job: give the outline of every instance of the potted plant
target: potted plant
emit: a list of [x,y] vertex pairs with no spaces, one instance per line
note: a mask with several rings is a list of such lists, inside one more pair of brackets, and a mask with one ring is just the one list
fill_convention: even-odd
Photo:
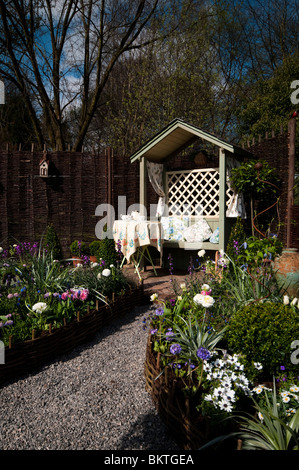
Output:
[[70,247],[70,251],[73,259],[73,264],[76,266],[81,260],[83,256],[88,255],[88,248],[85,242],[84,242],[80,240],[75,240],[71,243]]
[[90,256],[90,260],[91,262],[95,262],[99,260],[99,253],[101,245],[101,240],[94,240],[89,244]]

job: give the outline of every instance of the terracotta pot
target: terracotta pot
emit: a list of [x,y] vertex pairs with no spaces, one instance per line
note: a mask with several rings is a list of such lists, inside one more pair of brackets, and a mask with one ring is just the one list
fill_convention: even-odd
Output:
[[82,265],[82,259],[81,261],[80,257],[76,256],[72,256],[73,262],[73,266],[76,267],[78,263],[81,263]]
[[288,295],[292,297],[299,297],[299,251],[295,248],[283,249],[281,256],[277,257],[274,262],[274,268],[280,286],[286,289]]

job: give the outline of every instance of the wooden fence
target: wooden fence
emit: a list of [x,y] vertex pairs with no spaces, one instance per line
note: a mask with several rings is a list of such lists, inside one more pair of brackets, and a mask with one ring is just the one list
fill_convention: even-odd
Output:
[[[39,241],[49,224],[53,223],[61,242],[64,255],[69,256],[69,244],[77,238],[88,242],[96,239],[95,229],[97,223],[102,217],[94,215],[99,204],[110,204],[114,207],[116,219],[119,215],[119,196],[125,196],[126,209],[131,205],[139,202],[139,166],[137,162],[131,163],[129,157],[116,156],[109,147],[103,154],[95,153],[52,152],[47,154],[50,167],[50,178],[40,178],[39,173],[39,165],[44,156],[42,151],[35,151],[33,146],[31,152],[7,148],[0,151],[0,246],[5,248],[10,244],[26,241]],[[289,134],[282,134],[248,144],[248,149],[258,158],[266,159],[277,171],[282,180],[282,196],[279,208],[281,221],[285,225],[286,217],[286,193],[288,173],[287,169],[289,138]],[[197,168],[196,162],[185,153],[166,163],[166,171]],[[292,246],[299,248],[297,229],[299,222],[299,206],[293,206],[291,215],[292,223]],[[157,204],[157,198],[148,180],[147,197],[147,209],[150,214],[150,204]],[[286,226],[282,225],[282,241],[286,241]],[[217,166],[217,155],[212,166]]]

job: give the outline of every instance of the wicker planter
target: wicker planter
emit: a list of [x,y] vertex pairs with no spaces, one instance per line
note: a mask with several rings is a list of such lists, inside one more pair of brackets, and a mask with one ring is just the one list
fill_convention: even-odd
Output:
[[29,372],[35,368],[41,366],[50,360],[54,359],[60,355],[68,353],[77,346],[91,339],[102,327],[123,316],[131,311],[134,306],[141,305],[143,300],[143,286],[141,285],[123,295],[118,296],[107,305],[101,306],[94,310],[88,312],[82,317],[78,317],[70,323],[57,329],[44,332],[38,338],[11,345],[5,348],[5,363],[0,365],[0,383],[17,378],[21,375]]
[[[159,354],[153,352],[152,344],[149,335],[146,351],[146,358],[144,366],[145,378],[145,386],[151,397],[155,406],[169,433],[181,448],[185,450],[197,450],[202,446],[218,436],[218,432],[223,433],[223,430],[213,427],[210,418],[202,415],[196,408],[198,401],[198,396],[193,403],[192,398],[185,396],[182,390],[182,381],[169,369],[165,369],[164,373],[159,376],[161,372]],[[240,449],[240,441],[226,441],[225,450],[233,450]],[[225,428],[224,434],[229,433],[232,429]]]

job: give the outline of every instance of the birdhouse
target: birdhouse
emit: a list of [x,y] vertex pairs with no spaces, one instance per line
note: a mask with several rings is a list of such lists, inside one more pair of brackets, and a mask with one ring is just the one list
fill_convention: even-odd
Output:
[[47,178],[49,175],[49,160],[46,160],[44,157],[44,159],[40,161],[39,168],[40,171],[39,172],[40,177]]

